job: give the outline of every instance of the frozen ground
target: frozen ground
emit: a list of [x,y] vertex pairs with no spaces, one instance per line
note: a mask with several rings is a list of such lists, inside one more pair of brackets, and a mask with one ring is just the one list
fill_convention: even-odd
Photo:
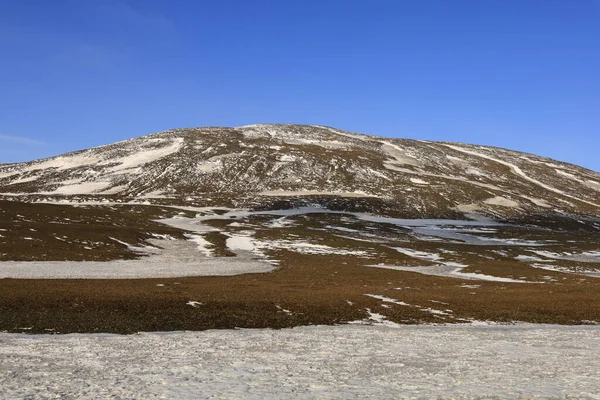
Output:
[[316,398],[339,399],[366,398],[390,399],[409,398],[563,398],[600,399],[600,327],[584,326],[573,327],[541,325],[471,326],[404,326],[397,328],[370,326],[305,327],[282,330],[218,330],[201,332],[149,333],[128,336],[110,335],[81,335],[31,336],[20,334],[0,334],[0,398],[61,398],[65,399],[116,398],[239,399]]

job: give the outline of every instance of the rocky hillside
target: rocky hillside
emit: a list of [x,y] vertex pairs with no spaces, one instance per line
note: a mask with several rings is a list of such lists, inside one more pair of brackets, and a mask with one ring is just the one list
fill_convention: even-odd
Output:
[[351,133],[323,126],[295,125],[252,125],[234,128],[209,127],[171,130],[98,147],[31,162],[0,165],[0,192],[5,199],[37,200],[67,199],[71,201],[95,199],[116,201],[239,206],[249,202],[262,205],[301,197],[330,201],[336,197],[339,207],[366,207],[363,211],[376,212],[383,208],[408,216],[456,216],[475,213],[503,217],[548,213],[598,216],[600,212],[600,174],[577,166],[533,155],[493,147],[404,139],[394,139]]

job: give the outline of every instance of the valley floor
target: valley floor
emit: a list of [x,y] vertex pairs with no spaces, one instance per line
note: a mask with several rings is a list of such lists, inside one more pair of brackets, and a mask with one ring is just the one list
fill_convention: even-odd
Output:
[[233,399],[317,398],[340,399],[363,398],[393,399],[406,398],[547,398],[600,399],[600,326],[517,325],[455,326],[315,326],[276,330],[212,330],[201,332],[147,333],[132,335],[86,334],[52,335],[0,334],[0,399],[26,398],[30,399],[53,398],[73,399],[108,398],[167,398],[190,399],[210,398]]

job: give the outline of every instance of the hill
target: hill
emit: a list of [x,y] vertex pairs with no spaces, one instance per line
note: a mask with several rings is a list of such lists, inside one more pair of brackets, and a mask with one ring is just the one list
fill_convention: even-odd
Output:
[[31,162],[0,165],[0,279],[0,305],[0,330],[37,332],[173,330],[242,327],[281,327],[310,324],[355,323],[387,324],[432,322],[521,321],[575,324],[600,322],[600,173],[542,157],[494,147],[367,136],[320,126],[294,125],[253,125],[235,128],[202,128],[176,129]]

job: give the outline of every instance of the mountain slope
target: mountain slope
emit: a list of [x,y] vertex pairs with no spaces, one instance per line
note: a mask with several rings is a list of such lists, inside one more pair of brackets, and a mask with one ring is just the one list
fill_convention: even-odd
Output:
[[208,128],[176,129],[42,160],[0,166],[0,193],[25,195],[62,196],[84,195],[117,199],[179,199],[187,197],[205,201],[208,195],[240,202],[249,199],[263,201],[270,197],[333,195],[349,198],[378,198],[393,204],[399,211],[423,216],[453,213],[487,212],[501,216],[557,211],[570,213],[599,215],[600,211],[600,174],[580,167],[528,154],[492,147],[401,139],[391,139],[350,133],[326,127],[297,125],[254,125],[236,128]]

